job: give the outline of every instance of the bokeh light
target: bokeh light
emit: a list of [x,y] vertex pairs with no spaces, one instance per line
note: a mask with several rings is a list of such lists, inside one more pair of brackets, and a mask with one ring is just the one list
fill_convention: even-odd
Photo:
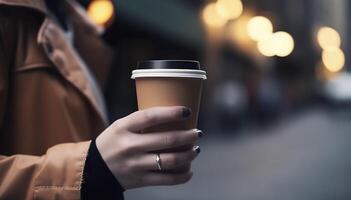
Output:
[[289,55],[290,55],[294,48],[294,41],[292,37],[289,33],[281,31],[278,32],[274,33],[267,39],[263,40],[262,40],[257,43],[257,46],[259,51],[262,55],[270,57],[275,55],[281,57],[285,57]]
[[213,27],[221,27],[225,25],[227,21],[226,19],[221,16],[218,12],[216,7],[216,3],[209,3],[204,9],[202,13],[202,16],[204,21],[208,26]]
[[248,21],[252,18],[253,14],[252,10],[247,9],[246,10],[237,20],[233,20],[228,23],[228,27],[226,31],[227,36],[236,46],[237,44],[239,48],[247,53],[253,53],[255,52],[251,50],[255,48],[256,43],[249,37],[247,31],[247,27]]
[[273,27],[272,23],[268,18],[261,16],[255,16],[248,22],[247,29],[250,38],[256,41],[261,41],[269,38],[271,35],[273,31]]
[[242,0],[218,0],[216,3],[216,8],[219,15],[223,18],[227,20],[230,20],[238,18],[242,13],[243,11],[243,5],[241,1]]
[[272,35],[274,43],[275,52],[275,56],[276,55],[280,57],[285,57],[289,55],[293,51],[294,47],[294,42],[293,38],[290,34],[286,32],[280,31],[281,32],[277,32]]
[[88,15],[92,20],[95,24],[100,25],[104,25],[110,21],[113,17],[114,13],[114,8],[113,4],[111,0],[96,0],[92,1],[87,10]]
[[267,57],[271,57],[275,55],[274,40],[275,39],[271,36],[268,36],[270,37],[264,40],[260,40],[257,44],[258,51],[263,55]]
[[333,72],[337,72],[341,70],[344,67],[345,63],[345,56],[342,50],[338,48],[335,48],[331,50],[324,50],[322,53],[322,61],[324,65],[329,71]]
[[327,26],[320,28],[317,33],[317,38],[318,42],[322,49],[327,50],[332,50],[336,48],[339,48],[341,44],[341,39],[339,33],[334,29],[330,27],[325,27]]

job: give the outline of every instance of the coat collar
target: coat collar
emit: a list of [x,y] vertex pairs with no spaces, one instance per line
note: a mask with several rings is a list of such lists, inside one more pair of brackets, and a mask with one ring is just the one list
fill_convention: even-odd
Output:
[[[37,42],[44,47],[44,50],[48,57],[54,64],[54,65],[65,79],[69,82],[84,96],[85,96],[102,118],[106,125],[107,123],[106,112],[101,102],[97,96],[95,91],[89,83],[87,79],[87,73],[83,70],[81,65],[85,65],[84,61],[80,59],[80,57],[73,46],[65,39],[65,34],[57,24],[53,20],[44,0],[0,0],[0,5],[2,4],[12,6],[18,6],[30,8],[39,12],[45,16],[37,36]],[[71,20],[79,22],[86,29],[85,33],[95,37],[103,31],[91,22],[81,6],[73,0],[65,0],[65,8],[69,10],[70,18]]]
[[[37,11],[45,16],[49,16],[50,15],[50,11],[49,11],[47,6],[46,5],[45,0],[0,0],[0,4],[15,6],[19,6],[23,7],[30,8]],[[102,34],[104,30],[103,28],[94,24],[89,20],[87,15],[84,11],[82,7],[77,4],[78,3],[73,0],[64,0],[69,4],[68,9],[73,9],[75,14],[75,18],[79,18],[79,20],[92,30],[96,32],[98,34]]]
[[48,9],[46,5],[44,0],[0,0],[0,4],[10,5],[15,6],[20,6],[34,9],[34,10],[38,11],[43,14],[48,14]]
[[[38,43],[42,45],[49,58],[54,64],[54,65],[65,79],[78,89],[81,94],[86,97],[88,101],[92,104],[95,109],[100,115],[106,125],[108,121],[106,112],[100,89],[95,85],[95,79],[91,76],[86,64],[81,58],[74,46],[75,40],[79,39],[79,35],[74,34],[74,41],[68,41],[63,30],[54,21],[52,17],[50,17],[51,13],[46,13],[49,15],[45,19],[38,33],[37,38]],[[82,25],[82,28],[86,29],[85,33],[93,37],[98,37],[99,33],[100,33],[97,27],[91,22],[81,6],[73,0],[65,0],[64,7],[68,12],[69,17],[73,24],[77,23]],[[74,31],[76,27],[74,25],[72,31]]]

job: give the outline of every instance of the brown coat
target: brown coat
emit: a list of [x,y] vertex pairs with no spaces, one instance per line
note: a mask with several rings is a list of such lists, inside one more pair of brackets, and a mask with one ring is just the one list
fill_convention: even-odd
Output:
[[0,0],[0,165],[0,199],[79,199],[84,163],[91,138],[96,137],[105,127],[104,109],[95,89],[87,77],[87,66],[99,83],[103,85],[112,56],[110,49],[105,46],[99,38],[100,30],[91,23],[86,16],[83,9],[74,1],[68,0],[64,3],[74,30],[74,39],[72,45],[66,38],[63,31],[49,13],[43,0]]

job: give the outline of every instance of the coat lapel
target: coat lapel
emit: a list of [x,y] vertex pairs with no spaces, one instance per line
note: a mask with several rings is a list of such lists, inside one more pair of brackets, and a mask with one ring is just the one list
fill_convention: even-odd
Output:
[[55,66],[63,77],[75,87],[91,104],[94,108],[101,116],[105,124],[107,124],[107,118],[105,109],[102,100],[98,98],[94,86],[88,80],[89,74],[88,76],[89,71],[83,71],[88,68],[76,51],[71,43],[65,38],[65,34],[61,28],[50,18],[46,18],[41,27],[38,36],[38,41],[43,47],[49,59],[53,62]]
[[[43,47],[47,56],[51,61],[65,80],[66,80],[73,85],[101,116],[103,122],[107,125],[107,117],[103,101],[98,93],[100,92],[96,85],[92,84],[94,81],[86,65],[71,43],[65,38],[65,34],[59,26],[51,19],[50,14],[47,8],[44,0],[0,0],[0,4],[17,5],[31,8],[43,14],[44,20],[38,33],[37,40],[39,44]],[[66,0],[65,3],[73,14],[80,15],[81,22],[87,27],[97,33],[101,33],[102,29],[94,25],[84,18],[84,13],[81,7],[75,2],[70,0]]]

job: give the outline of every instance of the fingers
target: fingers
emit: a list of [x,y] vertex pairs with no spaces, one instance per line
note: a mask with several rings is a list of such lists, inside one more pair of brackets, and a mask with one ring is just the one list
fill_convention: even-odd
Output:
[[190,164],[186,164],[173,169],[168,170],[165,172],[170,173],[183,173],[190,170],[191,168],[191,162]]
[[190,116],[191,112],[190,109],[186,108],[182,106],[174,106],[170,107],[155,107],[135,112],[122,119],[126,124],[127,131],[128,130],[134,132],[138,132],[149,127],[169,122],[178,121],[186,118]]
[[145,185],[171,185],[182,184],[187,182],[192,178],[193,174],[191,171],[187,171],[187,172],[177,174],[171,173],[164,173],[154,172],[146,173],[143,178],[143,181]]
[[[186,151],[182,152],[168,153],[159,153],[160,157],[162,170],[168,170],[175,169],[180,167],[184,168],[190,166],[191,161],[192,161],[196,158],[198,154],[194,147],[193,149]],[[158,167],[156,161],[156,154],[154,153],[147,153],[138,160],[139,166],[137,167],[141,170],[158,170]]]
[[144,152],[148,152],[161,150],[173,148],[195,143],[198,140],[199,136],[203,133],[199,130],[197,129],[193,129],[191,130],[182,131],[162,132],[154,133],[142,134],[138,134],[138,136],[135,142],[136,148]]

